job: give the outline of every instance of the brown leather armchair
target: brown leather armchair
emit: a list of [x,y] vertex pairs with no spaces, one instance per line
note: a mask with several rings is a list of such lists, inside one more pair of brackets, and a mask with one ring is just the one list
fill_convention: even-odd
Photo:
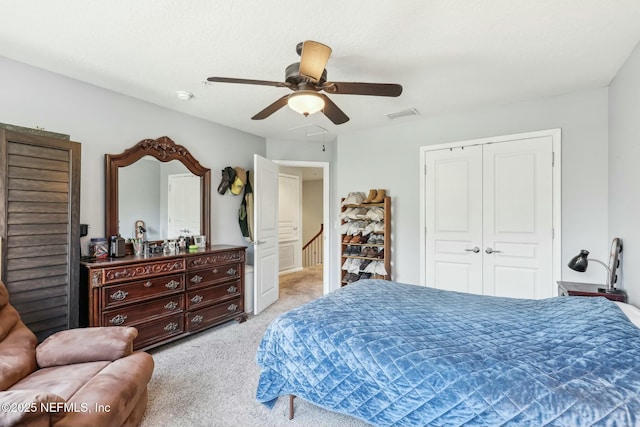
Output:
[[9,297],[5,285],[0,280],[0,427],[11,426],[89,426],[93,427],[132,426],[139,424],[147,405],[147,385],[153,372],[154,364],[152,357],[144,352],[133,352],[133,341],[137,335],[137,329],[130,327],[85,328],[62,331],[50,336],[39,345],[35,336],[22,322],[18,313],[9,303]]

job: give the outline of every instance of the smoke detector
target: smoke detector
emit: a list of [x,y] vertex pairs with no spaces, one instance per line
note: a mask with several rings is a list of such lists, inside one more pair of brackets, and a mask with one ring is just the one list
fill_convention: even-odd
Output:
[[179,90],[176,92],[177,97],[181,100],[187,101],[194,97],[193,93],[187,91]]

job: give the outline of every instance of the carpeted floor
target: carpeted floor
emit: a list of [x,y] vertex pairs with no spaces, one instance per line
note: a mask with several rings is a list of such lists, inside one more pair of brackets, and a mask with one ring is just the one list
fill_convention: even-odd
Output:
[[149,387],[149,405],[140,427],[175,426],[231,426],[344,427],[362,427],[368,425],[356,419],[324,410],[299,399],[295,400],[296,415],[293,420],[288,420],[288,398],[281,398],[271,411],[256,401],[255,394],[259,373],[259,369],[255,362],[255,353],[266,327],[278,315],[322,295],[322,265],[280,277],[280,300],[257,316],[251,316],[242,324],[233,321],[165,346],[150,350],[156,365]]

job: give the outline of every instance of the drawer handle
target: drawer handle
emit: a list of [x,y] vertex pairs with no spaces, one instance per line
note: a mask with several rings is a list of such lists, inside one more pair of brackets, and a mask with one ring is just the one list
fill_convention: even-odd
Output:
[[172,290],[177,288],[180,284],[178,281],[172,280],[171,281],[165,284],[165,287]]
[[201,302],[203,299],[203,297],[199,295],[195,295],[192,299],[191,297],[191,302],[196,303],[196,304]]
[[109,322],[114,325],[121,325],[126,322],[127,316],[125,315],[118,315],[114,317],[109,321]]
[[178,303],[174,301],[171,301],[165,305],[164,308],[168,310],[174,310],[178,305]]
[[216,268],[215,268],[211,271],[215,274],[216,274],[220,271]]
[[110,298],[117,301],[121,301],[123,300],[127,297],[128,293],[128,292],[121,290],[119,290],[110,295]]
[[227,310],[231,312],[237,311],[236,310],[238,307],[238,305],[234,304],[232,304],[228,306]]
[[195,315],[191,320],[191,322],[196,324],[200,323],[203,319],[204,317],[201,315]]
[[154,284],[150,281],[147,281],[143,286],[147,288],[151,287]]
[[231,269],[228,269],[226,273],[230,276],[232,276],[236,274],[237,272],[237,270],[233,268],[229,268]]
[[201,282],[203,278],[201,276],[195,275],[189,280],[194,283],[199,283]]
[[174,323],[172,322],[168,324],[164,327],[165,332],[166,331],[169,332],[177,330],[178,326],[179,326],[178,323]]
[[230,293],[234,293],[236,292],[238,288],[234,285],[233,285],[228,288],[227,287],[227,292]]

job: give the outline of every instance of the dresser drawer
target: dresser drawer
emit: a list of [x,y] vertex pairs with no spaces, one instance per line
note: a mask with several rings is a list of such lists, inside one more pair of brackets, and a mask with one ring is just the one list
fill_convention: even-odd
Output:
[[184,308],[184,295],[180,294],[166,297],[144,303],[136,304],[103,312],[102,321],[102,326],[134,326],[138,323],[174,313],[182,312]]
[[186,327],[188,332],[199,330],[220,322],[224,319],[243,314],[244,311],[242,299],[238,298],[226,302],[187,313],[186,315]]
[[185,333],[184,332],[184,313],[179,313],[159,320],[150,321],[139,324],[135,326],[138,331],[138,335],[134,341],[134,351],[157,342],[163,341],[171,337]]
[[124,305],[154,297],[172,294],[184,290],[184,274],[176,274],[178,275],[165,276],[150,278],[144,280],[106,286],[102,288],[101,305],[103,309],[107,309]]
[[107,284],[120,282],[133,279],[140,279],[184,271],[186,263],[184,259],[173,259],[169,260],[136,264],[114,267],[103,268],[103,284]]
[[236,279],[236,281],[194,290],[187,292],[186,306],[186,310],[191,310],[216,303],[224,301],[228,299],[237,298],[241,296],[240,281]]
[[196,271],[189,271],[187,274],[187,289],[191,289],[233,279],[239,279],[240,277],[242,264],[237,263],[223,265],[210,267],[205,269],[201,269]]
[[190,270],[217,265],[244,261],[244,250],[235,250],[231,251],[228,251],[211,254],[189,256],[187,259],[187,268]]

